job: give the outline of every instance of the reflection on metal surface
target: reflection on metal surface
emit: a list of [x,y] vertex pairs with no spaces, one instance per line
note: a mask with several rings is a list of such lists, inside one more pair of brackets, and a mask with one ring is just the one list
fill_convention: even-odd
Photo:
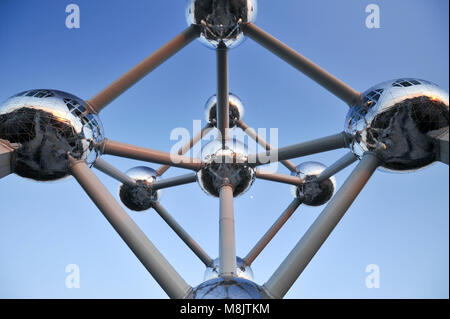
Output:
[[319,183],[316,178],[326,169],[326,166],[320,163],[311,161],[303,163],[297,166],[298,173],[292,173],[293,176],[297,176],[305,182],[302,185],[293,187],[294,196],[300,199],[303,204],[311,206],[320,206],[328,202],[333,195],[336,188],[336,181],[334,177],[331,177]]
[[205,282],[194,288],[191,294],[185,299],[270,299],[270,298],[262,287],[251,281],[240,278],[225,279],[220,277]]
[[100,154],[93,146],[102,140],[104,136],[102,125],[98,116],[89,112],[84,101],[71,94],[55,90],[30,90],[18,94],[5,101],[0,107],[0,139],[4,139],[12,143],[20,144],[14,166],[14,172],[20,176],[40,181],[48,181],[57,180],[65,177],[69,174],[68,167],[69,163],[67,153],[76,159],[85,160],[91,165]]
[[198,181],[201,188],[208,194],[215,197],[219,197],[219,190],[224,183],[229,184],[233,187],[233,196],[235,197],[243,194],[250,188],[254,181],[255,177],[255,172],[247,163],[247,150],[245,145],[238,141],[233,139],[227,139],[224,145],[221,140],[216,139],[205,145],[202,151],[202,161],[207,164],[197,174]]
[[[229,97],[229,124],[230,128],[235,127],[238,121],[243,119],[244,113],[244,108],[243,104],[239,98],[230,92]],[[206,121],[211,124],[215,126],[217,125],[217,95],[213,95],[206,103],[205,111]]]
[[189,25],[193,24],[202,26],[202,30],[200,38],[203,43],[210,47],[217,48],[222,41],[229,48],[237,46],[244,38],[241,24],[255,21],[257,10],[257,0],[190,0],[186,12],[186,18]]
[[158,201],[160,196],[160,191],[153,191],[152,186],[156,179],[156,171],[148,167],[140,166],[131,169],[126,172],[127,175],[137,182],[135,186],[131,186],[123,184],[119,187],[119,196],[124,205],[131,210],[136,211],[144,211],[150,209],[153,201]]
[[350,148],[360,159],[364,152],[379,149],[377,153],[382,161],[384,169],[395,171],[410,171],[425,167],[437,160],[439,151],[439,139],[448,138],[449,120],[449,100],[448,93],[428,81],[413,79],[400,79],[382,83],[370,89],[363,94],[363,104],[351,108],[348,113],[345,125],[345,130],[351,137]]
[[[242,258],[238,257],[236,257],[236,276],[247,280],[253,281],[253,272],[250,266],[246,266]],[[219,258],[218,258],[214,260],[212,267],[207,267],[207,268],[204,275],[204,281],[207,281],[219,277],[219,266],[220,262]]]

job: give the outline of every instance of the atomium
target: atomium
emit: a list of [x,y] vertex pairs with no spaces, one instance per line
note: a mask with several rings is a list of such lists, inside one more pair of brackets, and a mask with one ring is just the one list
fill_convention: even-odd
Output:
[[255,21],[257,12],[257,0],[252,0],[190,0],[186,10],[186,17],[188,25],[200,25],[202,29],[200,38],[203,43],[210,47],[215,48],[222,44],[230,48],[235,47],[241,43],[244,38],[242,28],[242,24]]
[[160,197],[160,191],[153,190],[152,186],[156,179],[157,174],[155,170],[148,167],[141,166],[130,169],[125,173],[137,183],[133,186],[122,184],[119,188],[119,196],[123,204],[131,210],[139,212],[147,210],[151,208],[154,201],[158,201]]
[[299,177],[303,182],[301,185],[293,187],[294,196],[300,199],[303,204],[310,206],[320,206],[328,202],[333,195],[336,187],[336,181],[334,176],[319,182],[317,178],[326,168],[326,166],[317,162],[306,162],[297,166],[297,172],[290,174]]
[[[232,128],[236,126],[238,121],[243,119],[244,113],[244,107],[240,99],[234,94],[230,93],[229,96],[229,127]],[[212,124],[213,126],[217,126],[217,95],[213,95],[206,103],[205,112],[205,117],[207,122]]]
[[352,151],[360,158],[365,151],[376,151],[382,160],[384,169],[395,171],[411,171],[426,167],[436,161],[439,153],[439,140],[448,139],[449,123],[449,94],[436,85],[428,81],[418,79],[405,78],[384,82],[375,86],[363,93],[362,104],[352,107],[348,112],[345,124],[345,130],[351,137],[350,142]]
[[4,102],[0,108],[0,138],[20,145],[15,154],[14,172],[20,176],[40,181],[53,181],[69,176],[69,167],[68,155],[79,160],[86,160],[89,164],[93,163],[101,153],[93,146],[102,140],[104,136],[102,125],[98,116],[92,113],[84,101],[73,95],[61,91],[41,89],[25,91],[15,95]]

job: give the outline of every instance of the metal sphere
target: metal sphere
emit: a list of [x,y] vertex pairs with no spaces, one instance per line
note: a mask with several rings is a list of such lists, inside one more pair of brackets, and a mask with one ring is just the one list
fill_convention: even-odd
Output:
[[[241,257],[236,257],[236,276],[247,280],[253,281],[253,272],[250,266],[245,265],[244,261]],[[219,258],[218,258],[214,260],[212,267],[207,267],[207,268],[204,275],[204,281],[207,281],[219,277],[219,268],[220,262]]]
[[270,299],[270,296],[265,292],[264,288],[251,281],[241,278],[233,278],[231,279],[219,277],[219,278],[212,279],[201,284],[192,290],[191,294],[186,299]]
[[11,97],[0,106],[0,138],[19,145],[13,165],[14,171],[17,175],[39,181],[53,181],[69,176],[69,165],[68,154],[76,159],[85,160],[91,165],[101,153],[93,146],[104,138],[104,134],[101,122],[98,116],[90,112],[85,102],[76,96],[61,91],[40,89],[25,91]]
[[153,191],[152,186],[156,179],[156,171],[148,167],[140,166],[131,169],[126,172],[127,175],[137,182],[135,186],[123,184],[119,187],[119,197],[124,205],[131,210],[140,212],[152,208],[152,201],[158,201],[160,196],[160,191]]
[[244,144],[234,139],[226,140],[223,146],[222,140],[216,139],[204,146],[202,150],[202,161],[207,164],[197,173],[197,179],[200,186],[207,194],[215,197],[219,197],[219,192],[221,187],[224,183],[231,184],[233,188],[233,193],[234,197],[241,195],[247,191],[253,183],[255,178],[255,174],[254,169],[247,164],[247,150]]
[[320,206],[328,202],[332,197],[336,188],[336,181],[334,177],[331,177],[319,183],[317,180],[317,176],[325,170],[326,166],[320,163],[311,161],[303,163],[297,166],[297,174],[293,173],[291,175],[297,176],[305,182],[302,185],[293,187],[294,196],[301,199],[303,204],[310,206]]
[[430,82],[417,79],[400,79],[385,82],[375,86],[363,93],[362,105],[352,107],[348,113],[345,124],[345,130],[351,138],[350,143],[351,149],[360,159],[364,152],[376,150],[378,155],[383,162],[382,167],[387,170],[396,171],[413,171],[427,166],[436,161],[439,150],[439,139],[448,139],[449,125],[449,97],[447,92]]
[[[239,98],[230,92],[229,97],[229,124],[230,128],[236,127],[237,121],[242,119],[244,115],[244,108],[243,104]],[[205,107],[205,111],[206,121],[210,123],[215,126],[217,125],[217,95],[213,95],[207,102]]]
[[194,24],[202,27],[200,39],[203,43],[210,47],[215,48],[222,44],[229,48],[235,47],[243,41],[244,37],[242,29],[242,24],[254,22],[257,11],[257,0],[190,0],[186,12],[186,18],[189,25]]

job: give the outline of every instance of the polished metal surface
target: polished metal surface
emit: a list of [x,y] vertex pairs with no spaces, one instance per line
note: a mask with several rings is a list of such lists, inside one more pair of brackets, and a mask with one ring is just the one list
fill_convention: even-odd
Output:
[[316,179],[327,167],[321,163],[309,161],[311,162],[305,162],[297,166],[298,173],[292,173],[291,175],[299,177],[304,182],[300,185],[292,188],[295,197],[299,198],[303,204],[310,206],[321,206],[330,200],[333,195],[336,188],[336,181],[333,176],[320,182]]
[[270,298],[262,287],[251,281],[240,278],[227,279],[221,278],[216,278],[205,282],[194,288],[191,294],[188,295],[187,299],[270,299]]
[[[245,265],[244,261],[241,257],[236,257],[236,277],[241,278],[248,280],[253,281],[253,272],[250,266]],[[219,268],[220,262],[219,258],[218,258],[213,261],[213,265],[205,270],[204,279],[204,281],[208,281],[212,279],[220,277],[219,276]]]
[[[244,113],[244,106],[241,100],[235,94],[229,93],[229,125],[231,129],[236,126],[238,121],[243,119]],[[217,127],[217,95],[213,95],[207,102],[205,108],[205,117],[208,122]]]
[[427,166],[438,160],[440,156],[440,150],[439,143],[442,138],[448,137],[449,123],[449,98],[448,93],[429,81],[405,78],[384,82],[369,89],[363,95],[363,104],[352,107],[349,111],[345,123],[345,131],[350,135],[350,149],[360,158],[365,151],[373,151],[378,148],[377,154],[383,162],[383,169],[393,171],[413,171]]
[[244,37],[242,29],[242,24],[255,21],[257,12],[257,0],[190,0],[186,10],[186,18],[188,25],[194,24],[202,27],[200,39],[207,47],[217,48],[221,42],[230,48],[235,47],[243,41]]
[[6,100],[0,107],[0,138],[20,145],[16,153],[16,157],[13,169],[17,175],[39,181],[54,181],[69,176],[68,164],[69,166],[68,154],[78,160],[86,160],[89,165],[94,163],[100,153],[94,146],[105,138],[100,118],[91,112],[83,100],[71,94],[55,90],[40,89],[25,91],[17,94]]
[[225,181],[233,187],[233,193],[234,197],[241,195],[247,191],[253,183],[255,178],[255,174],[254,169],[247,164],[247,149],[245,145],[237,140],[231,139],[226,140],[224,147],[221,140],[216,139],[207,144],[203,147],[201,157],[205,165],[197,174],[198,181],[201,188],[208,194],[215,197],[219,197],[219,190]]
[[152,186],[156,179],[156,171],[148,167],[141,166],[130,169],[125,173],[136,182],[134,186],[123,184],[119,187],[119,197],[124,205],[131,210],[136,211],[144,211],[150,209],[152,206],[152,202],[159,200],[160,195],[160,191],[153,190]]

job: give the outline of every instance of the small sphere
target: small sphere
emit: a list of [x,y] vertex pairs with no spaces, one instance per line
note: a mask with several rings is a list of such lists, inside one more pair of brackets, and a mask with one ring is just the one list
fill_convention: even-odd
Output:
[[156,171],[148,167],[140,166],[131,169],[126,172],[127,175],[137,182],[135,186],[123,184],[119,187],[119,196],[124,205],[131,210],[140,212],[152,208],[152,201],[158,201],[160,197],[160,191],[153,191],[152,186],[156,179]]
[[[241,257],[236,257],[236,276],[247,280],[253,281],[253,272],[250,266],[245,265],[244,261]],[[207,267],[207,268],[204,275],[204,281],[207,281],[211,279],[218,278],[219,276],[219,270],[220,262],[219,258],[218,258],[214,260],[213,265],[212,267]]]
[[255,178],[255,174],[254,169],[247,164],[247,150],[244,144],[234,139],[227,139],[223,145],[222,140],[217,139],[212,141],[203,147],[201,159],[206,164],[197,174],[197,179],[200,186],[207,194],[215,197],[219,197],[219,193],[221,186],[225,183],[230,184],[233,188],[233,193],[234,197],[241,195],[247,191],[253,183]]
[[294,186],[293,190],[296,197],[301,199],[303,204],[310,206],[320,206],[328,202],[332,197],[336,188],[336,181],[334,177],[331,177],[319,183],[317,180],[317,176],[325,170],[326,166],[317,162],[306,162],[297,166],[297,174],[293,173],[291,175],[300,177],[305,182],[299,186]]
[[186,12],[186,17],[188,25],[199,25],[202,29],[200,38],[202,42],[209,47],[216,48],[221,44],[229,48],[235,47],[243,41],[244,37],[242,29],[242,24],[254,22],[256,18],[257,8],[257,0],[190,0]]
[[[230,128],[236,127],[237,121],[242,119],[244,115],[244,107],[240,99],[234,94],[230,93],[229,98],[229,124]],[[213,95],[207,102],[205,107],[205,111],[206,121],[210,123],[215,126],[217,126],[217,95]]]
[[265,292],[264,288],[251,281],[241,278],[226,279],[221,277],[218,277],[207,281],[194,288],[191,293],[186,299],[270,299],[270,296]]
[[352,107],[347,114],[345,125],[345,130],[350,138],[349,144],[352,151],[360,158],[366,151],[376,151],[379,157],[383,162],[383,169],[393,171],[413,171],[428,166],[438,159],[440,139],[448,138],[449,124],[449,94],[433,83],[423,80],[406,78],[384,82],[375,86],[363,93],[362,104]]
[[91,165],[101,153],[94,146],[103,140],[104,136],[103,128],[99,117],[91,112],[85,102],[81,99],[68,93],[55,90],[40,89],[25,91],[11,97],[0,106],[0,138],[19,145],[13,165],[14,172],[20,176],[38,181],[54,181],[69,176],[69,163],[68,154],[77,160],[85,160]]

